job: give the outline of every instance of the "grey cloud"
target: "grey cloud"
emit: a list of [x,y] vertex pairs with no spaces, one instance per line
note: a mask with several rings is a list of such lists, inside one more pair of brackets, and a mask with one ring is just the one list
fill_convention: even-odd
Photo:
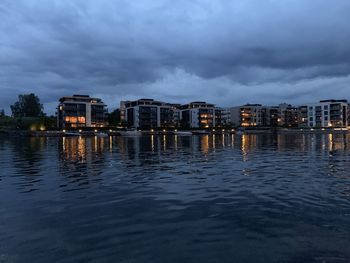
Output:
[[[346,0],[325,1],[321,0],[308,1],[298,0],[246,0],[242,1],[208,0],[187,1],[151,0],[129,1],[93,0],[20,0],[16,1],[2,0],[0,6],[0,106],[8,109],[10,102],[15,100],[18,93],[35,92],[40,96],[50,112],[54,110],[52,106],[59,96],[75,93],[97,94],[112,103],[111,107],[116,107],[120,98],[154,97],[184,101],[204,97],[208,100],[228,105],[246,101],[248,92],[251,101],[265,100],[260,95],[265,94],[276,103],[280,100],[298,98],[302,100],[323,94],[329,89],[329,80],[334,80],[343,96],[347,97],[344,81],[350,73],[350,2]],[[199,85],[211,95],[206,97],[197,89]],[[282,87],[283,92],[274,94],[275,87]],[[310,81],[319,85],[307,87]],[[176,90],[169,93],[169,89]]]

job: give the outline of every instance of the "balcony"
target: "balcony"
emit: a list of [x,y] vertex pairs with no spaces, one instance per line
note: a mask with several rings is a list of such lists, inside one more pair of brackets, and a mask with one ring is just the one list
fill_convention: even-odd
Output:
[[339,105],[331,105],[330,109],[331,111],[334,110],[340,110],[341,108],[341,106]]

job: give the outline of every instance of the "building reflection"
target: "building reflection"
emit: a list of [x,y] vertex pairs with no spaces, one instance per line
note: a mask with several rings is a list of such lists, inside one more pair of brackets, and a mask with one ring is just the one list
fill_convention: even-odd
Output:
[[201,139],[201,149],[204,154],[208,154],[210,149],[209,140],[209,135],[204,135],[206,136],[202,136]]
[[[139,173],[146,171],[146,167],[152,167],[147,171],[152,172],[158,169],[166,169],[168,163],[176,162],[176,166],[170,166],[176,169],[180,163],[179,169],[187,170],[187,164],[192,161],[199,162],[206,162],[211,161],[219,164],[222,160],[233,167],[237,161],[237,167],[242,168],[243,174],[248,175],[252,173],[251,167],[255,162],[264,159],[267,163],[272,162],[282,155],[285,162],[294,155],[298,155],[295,162],[296,166],[305,159],[307,162],[302,165],[315,165],[322,160],[322,171],[330,171],[329,174],[339,174],[343,176],[350,167],[349,158],[343,159],[341,166],[343,170],[339,171],[339,156],[343,155],[348,156],[350,140],[350,135],[344,134],[273,134],[219,135],[184,136],[172,135],[155,135],[135,137],[75,137],[53,138],[24,138],[17,140],[11,140],[11,146],[8,152],[9,160],[15,164],[13,168],[23,179],[24,189],[29,191],[35,189],[38,176],[42,176],[47,173],[47,166],[58,170],[59,174],[67,178],[76,185],[89,184],[102,178],[101,174],[113,166],[123,169],[128,173],[129,169],[138,168]],[[52,162],[52,158],[59,158],[59,163]]]
[[111,150],[113,147],[113,138],[111,137],[106,138],[94,136],[95,137],[84,137],[78,136],[80,137],[63,137],[61,143],[59,146],[61,154],[60,155],[64,160],[72,162],[77,162],[84,163],[89,162],[93,159],[94,155],[99,154],[101,155],[107,149]]
[[350,140],[350,136],[343,134],[333,135],[335,134],[329,134],[326,144],[328,145],[328,151],[332,152],[335,151],[343,150],[347,150],[349,145]]
[[94,186],[99,184],[103,179],[102,173],[103,174],[108,163],[108,158],[114,153],[112,153],[114,146],[114,141],[112,137],[85,137],[76,136],[72,137],[64,137],[58,140],[59,157],[61,162],[58,166],[58,172],[60,176],[64,177],[66,181],[60,185],[63,191],[70,191]]
[[[79,137],[66,137],[62,139],[62,145],[60,146],[62,158],[67,161],[71,161],[83,163],[89,163],[97,156],[109,153],[119,153],[121,160],[132,160],[139,164],[160,162],[162,157],[163,153],[172,154],[188,154],[186,155],[200,154],[209,155],[227,148],[240,151],[244,161],[252,154],[258,150],[281,151],[308,151],[327,154],[330,152],[347,150],[350,140],[350,136],[342,134],[261,134],[229,135],[222,134],[218,135],[187,136],[169,135],[158,135],[127,137]],[[38,148],[38,142],[36,138],[35,143]],[[39,146],[46,143],[42,141]]]
[[163,153],[178,155],[176,154],[194,155],[201,154],[208,155],[218,150],[221,150],[227,147],[234,148],[235,136],[233,135],[212,135],[190,136],[168,135],[149,135],[151,136],[129,137],[116,137],[116,147],[117,147],[122,159],[127,160],[133,160],[137,162],[141,162],[147,160],[147,162],[159,162]]

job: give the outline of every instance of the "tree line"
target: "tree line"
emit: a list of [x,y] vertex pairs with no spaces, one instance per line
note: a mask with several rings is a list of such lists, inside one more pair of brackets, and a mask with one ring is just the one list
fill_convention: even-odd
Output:
[[45,116],[45,115],[43,111],[43,106],[40,102],[40,99],[33,93],[28,94],[18,95],[18,100],[14,104],[10,106],[12,112],[12,116],[16,118],[21,117],[41,117]]
[[46,116],[43,110],[44,110],[43,104],[41,104],[39,97],[32,93],[29,94],[24,94],[18,95],[18,100],[16,101],[10,106],[11,110],[11,116],[6,116],[4,110],[0,110],[0,133],[2,129],[3,130],[24,129],[36,130],[53,129],[56,127],[56,118],[53,116]]

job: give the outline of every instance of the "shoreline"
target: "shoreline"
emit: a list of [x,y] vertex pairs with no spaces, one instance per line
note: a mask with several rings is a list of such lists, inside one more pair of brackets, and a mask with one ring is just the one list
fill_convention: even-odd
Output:
[[[295,128],[291,129],[285,128],[251,128],[249,129],[240,128],[236,129],[230,129],[196,130],[178,130],[180,131],[170,130],[165,131],[163,130],[157,130],[153,131],[149,130],[145,131],[140,131],[140,133],[133,136],[150,135],[186,135],[190,136],[197,135],[210,135],[233,134],[241,135],[252,134],[346,134],[350,133],[350,130],[346,128],[323,128],[319,129],[301,128]],[[79,132],[75,130],[59,131],[37,131],[15,130],[11,130],[7,131],[0,131],[0,138],[13,137],[80,137],[89,137],[98,136],[102,137],[111,136],[129,136],[127,135],[123,135],[123,130],[101,130],[97,132],[91,131],[83,131]]]

